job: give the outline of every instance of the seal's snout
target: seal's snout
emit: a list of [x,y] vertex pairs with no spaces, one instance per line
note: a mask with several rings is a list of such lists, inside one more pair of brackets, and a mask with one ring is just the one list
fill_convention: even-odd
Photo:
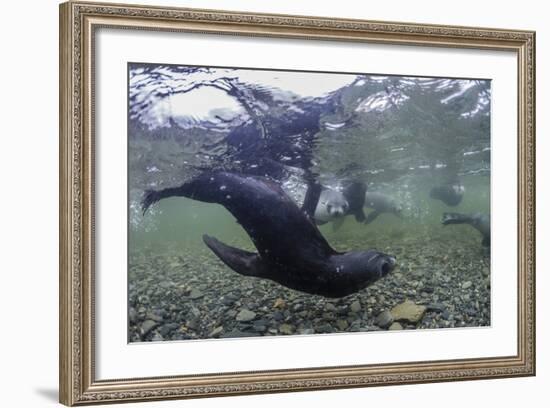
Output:
[[328,213],[333,217],[340,217],[344,215],[345,211],[345,209],[341,207],[337,207],[331,206],[329,205],[327,209],[328,209]]
[[394,268],[396,264],[396,258],[392,256],[388,256],[383,260],[381,261],[379,269],[379,277],[383,277],[390,273]]

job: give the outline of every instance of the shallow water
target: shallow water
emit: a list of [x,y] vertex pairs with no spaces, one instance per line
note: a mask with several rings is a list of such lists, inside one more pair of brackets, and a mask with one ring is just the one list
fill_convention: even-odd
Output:
[[[134,77],[140,77],[154,99],[145,105],[138,86],[131,80],[129,148],[130,216],[128,251],[129,342],[278,335],[489,326],[491,322],[490,250],[481,245],[481,234],[469,225],[441,225],[441,214],[447,212],[490,214],[490,144],[489,113],[490,86],[482,81],[435,80],[392,77],[367,77],[364,84],[350,86],[339,84],[336,89],[317,96],[301,96],[283,104],[286,110],[291,106],[297,112],[319,104],[318,99],[336,98],[338,107],[319,116],[321,125],[311,140],[289,159],[287,143],[301,141],[307,130],[281,138],[283,144],[263,146],[269,157],[284,165],[284,171],[270,174],[299,205],[305,188],[304,169],[297,165],[306,154],[310,170],[322,184],[336,188],[346,179],[366,181],[369,191],[385,192],[403,207],[400,217],[386,212],[369,225],[359,224],[349,215],[340,229],[334,231],[331,223],[318,227],[331,246],[340,251],[374,249],[395,256],[398,264],[390,274],[363,290],[340,299],[330,299],[289,289],[275,282],[239,275],[220,261],[202,242],[202,234],[212,235],[228,245],[256,252],[249,236],[230,213],[221,206],[179,197],[160,201],[143,217],[139,203],[144,190],[180,185],[206,168],[243,172],[255,169],[238,162],[247,156],[222,142],[251,115],[245,108],[217,107],[225,120],[216,122],[215,116],[186,120],[183,113],[174,114],[176,90],[156,92],[162,84],[185,84],[190,74],[164,67],[167,78],[159,80],[147,79],[151,71],[135,67]],[[454,208],[429,197],[430,189],[453,178],[458,178],[465,188],[464,199]],[[261,113],[274,123],[286,113],[275,101]],[[402,317],[396,307],[405,303],[417,317]],[[171,105],[172,117],[160,108],[152,111],[150,107]],[[279,125],[272,125],[271,134],[285,130]],[[283,93],[270,82],[264,88]]]

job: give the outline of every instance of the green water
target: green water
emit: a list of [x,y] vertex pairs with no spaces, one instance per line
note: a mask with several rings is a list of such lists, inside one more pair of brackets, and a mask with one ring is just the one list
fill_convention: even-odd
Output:
[[[251,83],[247,70],[222,70],[223,78],[215,68],[160,66],[140,64],[130,70],[129,170],[128,313],[129,317],[128,338],[130,342],[183,340],[284,335],[305,335],[386,330],[438,329],[487,326],[491,324],[490,249],[481,245],[482,235],[470,225],[441,225],[443,212],[490,214],[490,117],[491,81],[363,75],[331,93],[318,94],[316,99],[297,95],[289,82],[272,82],[278,74],[268,71],[255,73],[258,82]],[[402,207],[401,218],[385,212],[367,226],[348,216],[340,229],[334,231],[332,222],[318,227],[331,246],[339,251],[374,249],[396,257],[397,265],[393,271],[367,288],[338,300],[294,291],[272,281],[239,275],[220,261],[201,240],[205,233],[231,246],[257,252],[249,236],[224,207],[185,198],[169,198],[154,204],[144,217],[139,206],[145,190],[179,186],[197,176],[203,168],[247,173],[246,161],[253,163],[256,156],[264,156],[285,168],[283,173],[266,174],[276,180],[296,203],[301,206],[300,188],[305,186],[304,172],[310,170],[323,185],[335,187],[353,179],[367,183],[369,191],[385,193]],[[211,105],[218,117],[197,118],[192,105],[186,119],[184,106],[174,106],[172,96],[207,86],[227,90],[241,110]],[[465,187],[464,199],[454,208],[429,197],[431,188],[458,179]],[[299,77],[315,85],[315,75]],[[294,234],[289,224],[287,234]]]

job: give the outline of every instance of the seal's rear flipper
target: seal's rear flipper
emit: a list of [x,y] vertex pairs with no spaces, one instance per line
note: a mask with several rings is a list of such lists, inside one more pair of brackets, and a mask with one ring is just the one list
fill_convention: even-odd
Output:
[[332,231],[338,231],[342,226],[345,220],[345,217],[341,216],[343,217],[336,218],[332,223]]
[[362,208],[360,209],[358,209],[354,214],[355,218],[357,222],[362,223],[366,221],[366,217]]
[[456,224],[460,224],[471,223],[472,220],[470,215],[466,214],[456,213],[443,213],[441,220],[442,225]]
[[375,210],[375,211],[370,212],[368,216],[366,218],[364,222],[365,224],[369,224],[375,220],[381,213],[381,212]]
[[226,245],[215,238],[207,235],[203,235],[203,241],[225,264],[238,273],[245,276],[264,277],[265,273],[264,265],[258,254],[246,251]]

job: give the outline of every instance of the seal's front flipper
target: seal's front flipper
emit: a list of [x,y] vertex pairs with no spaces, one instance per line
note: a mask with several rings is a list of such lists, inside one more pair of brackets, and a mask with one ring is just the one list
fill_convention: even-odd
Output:
[[319,183],[315,182],[310,182],[308,186],[305,197],[302,207],[302,211],[311,219],[313,220],[316,208],[319,201],[320,195],[321,195],[322,187]]
[[382,212],[376,211],[372,211],[366,218],[364,222],[365,224],[369,224],[375,220],[381,213]]
[[366,217],[362,208],[354,212],[354,215],[357,222],[361,223],[366,222]]
[[343,217],[336,218],[332,223],[332,231],[338,231],[342,226],[345,220],[345,217],[341,216]]
[[264,277],[265,275],[265,270],[263,262],[257,253],[253,253],[226,245],[215,238],[207,235],[203,235],[203,241],[225,264],[238,273],[245,276]]

